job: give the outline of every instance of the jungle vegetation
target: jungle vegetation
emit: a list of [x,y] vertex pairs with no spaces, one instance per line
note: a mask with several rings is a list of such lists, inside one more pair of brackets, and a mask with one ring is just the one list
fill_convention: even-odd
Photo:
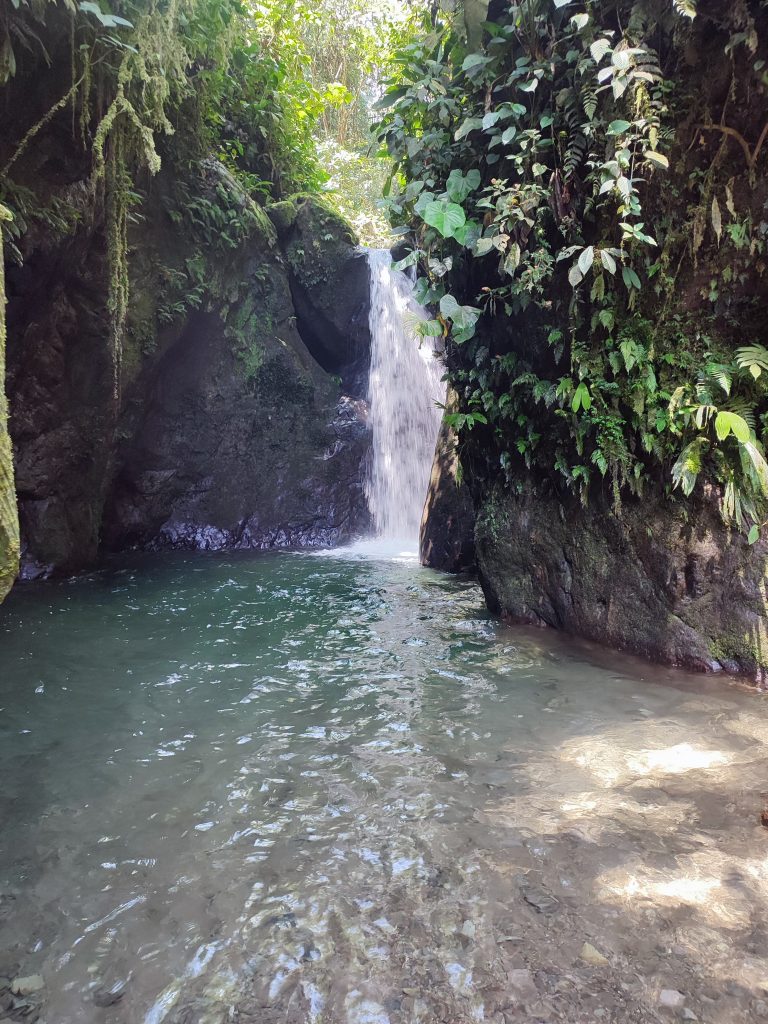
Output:
[[768,6],[764,0],[741,0],[725,5],[707,0],[493,0],[435,14],[429,31],[401,49],[382,107],[378,138],[395,164],[387,188],[390,217],[411,246],[399,265],[417,267],[419,296],[434,311],[421,333],[445,337],[450,378],[461,404],[449,418],[459,434],[463,464],[478,479],[524,490],[530,482],[589,500],[602,493],[616,508],[624,497],[662,488],[670,497],[714,495],[727,522],[743,529],[754,543],[767,515],[768,343],[764,313],[768,213],[765,166],[768,155]]

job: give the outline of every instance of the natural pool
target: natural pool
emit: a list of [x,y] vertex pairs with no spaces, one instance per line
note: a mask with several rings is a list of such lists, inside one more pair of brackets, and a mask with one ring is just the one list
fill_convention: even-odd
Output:
[[18,588],[0,611],[0,976],[42,974],[45,988],[8,1014],[49,1024],[218,1024],[226,1021],[390,1024],[479,1021],[602,1024],[684,1019],[733,1023],[768,1018],[768,831],[760,826],[761,793],[768,790],[768,730],[765,698],[725,683],[653,668],[547,632],[507,628],[487,616],[477,584],[420,569],[412,560],[282,554],[153,557],[69,581]]

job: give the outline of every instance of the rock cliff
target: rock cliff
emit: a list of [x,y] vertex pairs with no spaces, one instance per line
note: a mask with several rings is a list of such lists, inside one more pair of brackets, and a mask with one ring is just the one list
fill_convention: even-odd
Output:
[[[23,266],[9,273],[9,387],[22,541],[22,576],[31,577],[90,565],[101,550],[139,546],[268,548],[335,544],[362,532],[368,524],[361,471],[368,447],[364,382],[369,355],[367,262],[345,223],[320,201],[300,197],[277,204],[273,220],[260,219],[232,250],[218,254],[213,240],[194,255],[207,261],[191,298],[185,241],[156,200],[149,225],[135,241],[132,262],[133,283],[120,395],[115,398],[109,349],[103,238],[89,224],[54,246],[47,239],[29,247]],[[206,177],[222,173],[210,162]]]
[[499,489],[481,504],[476,531],[477,564],[489,607],[511,621],[551,626],[661,662],[702,671],[724,671],[746,675],[763,684],[768,678],[768,629],[765,567],[768,548],[764,542],[751,549],[742,535],[724,528],[715,500],[691,510],[663,499],[625,503],[618,512],[607,504],[585,508],[579,504],[541,495],[534,487],[518,497]]

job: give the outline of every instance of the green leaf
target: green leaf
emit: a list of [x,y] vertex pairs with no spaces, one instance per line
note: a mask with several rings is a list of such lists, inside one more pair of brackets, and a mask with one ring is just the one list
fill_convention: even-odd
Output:
[[482,225],[478,222],[474,220],[468,220],[464,225],[456,230],[453,236],[459,244],[469,249],[473,249],[482,232]]
[[607,133],[612,136],[618,136],[626,133],[632,125],[625,120],[614,120],[609,125],[607,129]]
[[375,103],[372,108],[374,110],[380,110],[388,108],[394,104],[408,93],[408,87],[402,86],[387,91],[382,98]]
[[491,58],[480,54],[474,53],[469,55],[464,59],[461,70],[464,71],[470,70],[473,68],[483,66],[491,62]]
[[579,264],[573,264],[569,270],[568,277],[569,282],[573,288],[577,287],[582,281],[584,276],[578,265]]
[[768,349],[761,345],[744,346],[736,350],[735,356],[737,365],[742,369],[748,369],[753,378],[757,380],[763,371],[768,371]]
[[479,170],[475,169],[470,170],[465,176],[459,169],[453,169],[449,175],[446,184],[446,191],[450,199],[455,203],[461,204],[471,193],[481,185],[481,176]]
[[485,237],[486,238],[480,238],[476,241],[474,249],[476,256],[483,256],[495,249],[494,239]]
[[610,274],[615,274],[617,269],[617,265],[613,256],[605,250],[600,250],[600,258],[603,266]]
[[702,467],[702,452],[707,442],[702,438],[697,438],[687,446],[683,450],[672,468],[673,483],[675,487],[680,486],[685,496],[689,496],[693,490]]
[[751,462],[759,482],[760,488],[764,497],[768,497],[768,464],[762,452],[753,441],[748,441],[742,446]]
[[585,276],[591,268],[594,260],[594,247],[588,245],[581,253],[578,258],[577,264],[580,271]]
[[581,13],[572,16],[570,20],[577,31],[581,31],[586,27],[589,22],[589,15],[585,13]]
[[439,320],[428,320],[420,322],[417,328],[419,334],[426,337],[441,337],[443,334],[443,327]]
[[464,0],[463,6],[464,10],[464,21],[467,38],[467,42],[470,47],[476,46],[482,40],[482,25],[487,20],[488,12],[489,0]]
[[466,223],[466,216],[462,207],[457,204],[443,200],[439,200],[428,203],[422,217],[426,223],[435,228],[444,237],[453,237],[456,231]]
[[743,418],[735,413],[727,411],[719,411],[715,420],[715,429],[717,437],[721,441],[725,440],[731,433],[744,445],[749,441],[751,434],[749,426]]
[[422,254],[420,250],[412,250],[402,259],[393,264],[393,269],[396,270],[401,271],[417,264],[420,256]]
[[571,404],[572,410],[577,413],[581,407],[587,412],[592,405],[592,399],[586,384],[582,380],[579,384],[574,393]]
[[760,530],[758,525],[754,524],[749,531],[747,540],[750,545],[754,545],[758,540],[760,536]]
[[519,244],[515,242],[510,246],[508,254],[504,261],[504,270],[509,276],[513,276],[521,261],[521,249]]
[[669,166],[668,158],[662,154],[653,150],[646,150],[643,155],[645,159],[667,170]]
[[454,136],[455,141],[459,141],[473,131],[482,128],[482,118],[471,117],[465,119],[455,133]]
[[609,40],[604,38],[599,38],[590,45],[590,52],[595,63],[599,64],[608,51],[612,48]]
[[640,279],[635,271],[629,267],[622,267],[622,277],[625,284],[628,289],[634,288],[639,291],[642,287]]
[[538,78],[533,78],[523,83],[519,83],[518,87],[521,91],[528,92],[533,92],[537,89],[539,82]]

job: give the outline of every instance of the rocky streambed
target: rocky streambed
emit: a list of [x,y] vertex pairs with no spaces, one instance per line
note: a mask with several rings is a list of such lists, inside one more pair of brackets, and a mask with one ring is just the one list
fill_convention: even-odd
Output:
[[768,832],[761,824],[766,760],[765,699],[753,692],[647,665],[550,632],[507,627],[489,618],[476,584],[419,569],[413,556],[396,549],[388,561],[360,548],[341,555],[164,554],[68,582],[35,584],[15,591],[0,612],[0,816],[0,971],[10,979],[40,975],[46,984],[9,1013],[49,1024],[413,1024],[524,1024],[657,1024],[681,1020],[754,1024],[768,1014]]

